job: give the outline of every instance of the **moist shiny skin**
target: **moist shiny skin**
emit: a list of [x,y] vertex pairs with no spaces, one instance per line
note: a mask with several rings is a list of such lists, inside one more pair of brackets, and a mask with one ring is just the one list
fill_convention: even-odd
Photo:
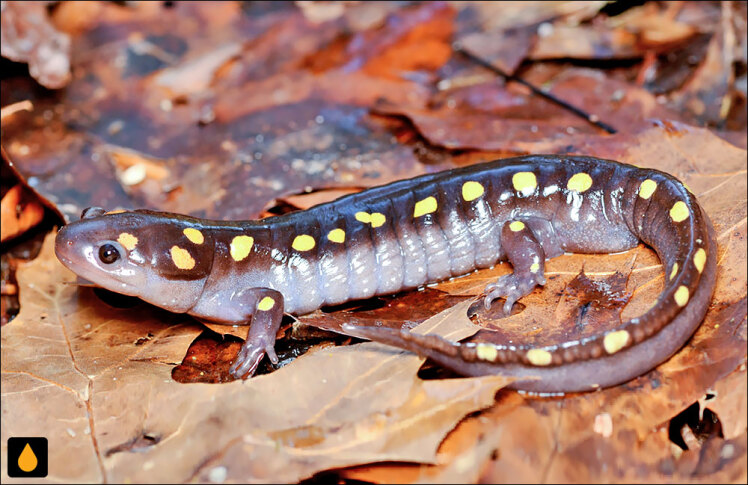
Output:
[[[205,320],[237,324],[252,324],[250,335],[231,371],[238,376],[250,376],[265,353],[274,361],[273,342],[283,313],[304,314],[323,306],[410,289],[508,260],[515,271],[486,287],[485,303],[506,297],[505,310],[544,281],[544,260],[566,252],[602,253],[626,250],[643,241],[656,251],[665,269],[666,285],[655,306],[642,316],[623,323],[619,328],[586,339],[538,348],[519,345],[457,344],[432,336],[419,336],[380,328],[344,327],[347,332],[419,352],[467,376],[497,373],[540,379],[515,381],[514,388],[543,392],[587,390],[617,384],[646,372],[680,348],[698,326],[709,304],[715,281],[716,249],[711,224],[692,194],[676,179],[666,173],[595,158],[575,156],[529,156],[500,160],[414,178],[370,189],[301,211],[257,221],[210,221],[173,214],[144,211],[109,213],[97,208],[88,209],[82,220],[65,226],[57,236],[56,249],[59,259],[76,273],[106,288],[140,297],[167,310],[188,313]],[[106,243],[117,249],[121,257],[114,263],[104,263],[98,255]]]

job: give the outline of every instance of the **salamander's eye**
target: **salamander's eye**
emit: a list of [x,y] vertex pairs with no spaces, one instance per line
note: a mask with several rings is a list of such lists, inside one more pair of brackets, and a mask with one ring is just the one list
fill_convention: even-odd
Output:
[[119,252],[115,246],[107,243],[101,246],[99,250],[99,259],[105,264],[111,264],[117,261],[120,257]]

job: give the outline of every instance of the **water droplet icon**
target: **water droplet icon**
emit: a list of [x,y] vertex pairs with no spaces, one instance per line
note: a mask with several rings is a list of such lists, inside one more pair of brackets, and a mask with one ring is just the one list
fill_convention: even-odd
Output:
[[27,442],[18,459],[18,465],[21,470],[27,473],[33,471],[37,467],[38,461],[36,456],[28,443]]

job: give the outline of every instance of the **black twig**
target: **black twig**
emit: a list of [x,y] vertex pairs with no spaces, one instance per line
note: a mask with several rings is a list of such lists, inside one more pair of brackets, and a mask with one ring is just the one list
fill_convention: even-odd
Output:
[[536,87],[527,81],[517,76],[508,73],[498,67],[466,50],[458,43],[453,43],[453,50],[485,68],[503,77],[508,81],[512,81],[517,82],[527,87],[534,93],[568,110],[584,119],[595,126],[602,129],[611,134],[617,133],[617,130],[611,126],[601,121],[594,115],[590,115],[581,109],[566,102]]

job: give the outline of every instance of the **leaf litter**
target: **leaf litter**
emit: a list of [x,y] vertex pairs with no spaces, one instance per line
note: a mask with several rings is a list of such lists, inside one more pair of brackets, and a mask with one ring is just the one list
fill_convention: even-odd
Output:
[[[676,4],[657,10],[650,3],[627,11],[632,29],[598,13],[604,2],[544,4],[530,10],[513,3],[448,5],[437,1],[403,9],[363,4],[323,12],[255,3],[204,8],[201,4],[118,6],[97,2],[75,23],[75,4],[62,4],[55,14],[58,27],[79,33],[72,48],[83,50],[64,97],[52,100],[30,93],[34,108],[3,119],[3,153],[30,184],[69,220],[91,204],[114,208],[143,206],[219,218],[247,218],[261,213],[272,199],[301,208],[341,192],[512,153],[577,153],[615,159],[670,172],[688,184],[713,219],[720,243],[718,285],[709,313],[693,339],[675,357],[639,379],[603,392],[540,399],[501,389],[504,378],[420,380],[421,358],[374,344],[320,345],[276,371],[249,381],[215,384],[174,382],[174,370],[184,357],[206,357],[186,351],[203,329],[193,320],[143,305],[112,309],[87,288],[76,287],[51,254],[48,240],[45,253],[19,273],[23,313],[2,331],[3,437],[30,429],[50,437],[56,481],[295,481],[317,474],[377,481],[745,481],[745,423],[746,267],[746,152],[689,122],[719,123],[741,103],[729,90],[740,16],[730,25],[731,7]],[[384,298],[382,308],[343,308],[302,317],[284,332],[286,342],[304,322],[335,331],[344,322],[413,326],[435,314],[452,316],[432,331],[453,339],[551,341],[574,321],[590,332],[643,312],[662,288],[662,268],[653,252],[642,246],[621,255],[566,255],[548,262],[548,285],[523,299],[510,316],[481,311],[468,320],[464,313],[489,281],[510,271],[507,264],[442,283],[423,292]],[[450,33],[467,47],[616,127],[613,136],[449,53]],[[520,64],[526,58],[587,54],[602,60],[631,56],[645,59],[637,79],[555,63]],[[646,71],[687,41],[705,58],[696,69],[650,74]],[[579,313],[597,286],[616,284],[609,306]],[[671,104],[643,89],[652,81],[674,98]],[[207,29],[195,35],[194,24],[179,22],[180,15],[201,20]],[[715,131],[744,148],[745,134]],[[577,42],[564,52],[559,44],[549,33]],[[583,272],[588,281],[572,293],[568,287]],[[10,97],[34,92],[11,83]],[[420,307],[410,318],[403,317],[402,305]],[[692,32],[715,31],[708,43]],[[385,461],[417,464],[350,465]],[[609,23],[613,36],[599,31]]]

